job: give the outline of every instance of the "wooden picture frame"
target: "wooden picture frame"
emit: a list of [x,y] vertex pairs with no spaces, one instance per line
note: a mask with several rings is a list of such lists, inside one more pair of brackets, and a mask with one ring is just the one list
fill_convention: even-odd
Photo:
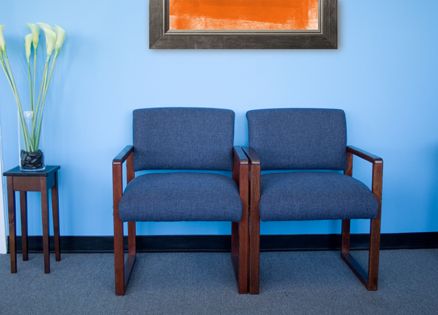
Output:
[[150,13],[149,45],[150,49],[337,49],[338,44],[337,7],[337,0],[319,0],[319,25],[318,30],[306,31],[237,31],[180,31],[170,30],[169,0],[150,0]]

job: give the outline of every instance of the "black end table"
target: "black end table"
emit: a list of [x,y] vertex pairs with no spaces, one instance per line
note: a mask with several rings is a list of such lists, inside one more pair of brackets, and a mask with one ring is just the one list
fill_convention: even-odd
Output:
[[50,273],[49,222],[48,195],[49,190],[52,189],[52,205],[54,232],[54,244],[56,261],[61,261],[60,248],[59,221],[58,176],[58,171],[61,166],[46,166],[45,170],[36,172],[22,172],[18,166],[2,174],[7,177],[8,210],[9,224],[9,244],[11,267],[11,273],[17,273],[16,227],[16,218],[15,213],[16,209],[15,194],[16,190],[20,192],[21,225],[22,243],[22,255],[23,261],[28,261],[27,218],[27,192],[41,192],[41,205],[43,232],[44,271],[44,273]]

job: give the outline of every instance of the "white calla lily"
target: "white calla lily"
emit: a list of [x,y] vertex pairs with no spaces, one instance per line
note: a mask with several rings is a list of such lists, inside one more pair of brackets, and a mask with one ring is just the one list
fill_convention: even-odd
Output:
[[40,31],[40,27],[37,24],[33,23],[28,23],[28,26],[32,33],[32,41],[34,49],[37,49],[39,42]]
[[42,22],[37,23],[37,25],[44,31],[48,29],[48,30],[52,30],[52,28],[49,24]]
[[57,38],[56,40],[56,44],[55,48],[58,53],[62,47],[64,43],[66,34],[65,30],[61,27],[57,25],[54,28],[54,29],[56,33]]
[[0,25],[0,52],[2,52],[6,50],[6,44],[3,33],[4,26],[2,25]]
[[31,52],[33,39],[33,35],[31,34],[29,34],[25,36],[25,51],[27,63],[31,62],[30,61]]
[[56,33],[50,28],[43,28],[43,29],[45,36],[46,44],[46,48],[47,58],[50,58],[55,48],[56,42]]
[[41,23],[37,23],[37,24],[43,31],[45,35],[47,59],[51,56],[55,48],[56,42],[56,33],[50,25],[46,23],[40,22]]

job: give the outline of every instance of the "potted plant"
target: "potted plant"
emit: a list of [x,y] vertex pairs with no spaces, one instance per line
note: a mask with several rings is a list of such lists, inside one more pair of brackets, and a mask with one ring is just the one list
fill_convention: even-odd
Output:
[[[57,59],[64,43],[65,37],[65,33],[64,29],[58,26],[53,27],[45,23],[38,23],[36,24],[27,24],[31,32],[25,36],[24,44],[29,86],[28,84],[30,97],[27,111],[23,106],[17,87],[8,57],[6,49],[6,43],[3,34],[3,25],[0,25],[0,63],[14,96],[18,112],[22,142],[24,147],[20,150],[20,166],[23,171],[37,171],[45,169],[43,152],[40,149],[40,140],[45,103],[49,86],[52,79]],[[45,36],[45,55],[43,68],[38,71],[38,51],[40,36],[40,30],[42,30]],[[39,72],[41,75],[40,85],[37,89],[37,76]]]

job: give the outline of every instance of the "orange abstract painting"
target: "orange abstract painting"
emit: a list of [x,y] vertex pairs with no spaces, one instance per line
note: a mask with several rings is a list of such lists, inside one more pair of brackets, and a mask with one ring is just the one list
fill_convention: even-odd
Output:
[[286,31],[315,31],[319,29],[319,0],[169,0],[169,13],[170,17],[169,26],[169,31]]

